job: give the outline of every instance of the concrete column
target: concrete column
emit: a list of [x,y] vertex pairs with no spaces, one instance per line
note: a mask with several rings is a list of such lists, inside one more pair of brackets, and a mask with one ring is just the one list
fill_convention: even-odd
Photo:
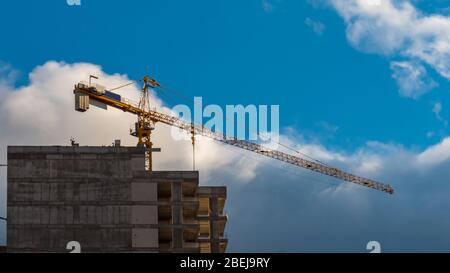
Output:
[[183,212],[181,203],[182,199],[182,186],[181,182],[171,182],[172,190],[172,225],[174,226],[172,229],[172,247],[174,250],[183,248],[183,229],[179,226],[183,224]]
[[210,213],[210,242],[211,252],[214,253],[220,253],[220,248],[219,241],[220,237],[217,220],[218,216],[218,198],[215,196],[213,196],[209,198]]

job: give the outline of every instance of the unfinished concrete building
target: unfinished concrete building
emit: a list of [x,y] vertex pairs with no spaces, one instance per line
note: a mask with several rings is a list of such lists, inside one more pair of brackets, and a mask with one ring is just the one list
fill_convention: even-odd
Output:
[[7,248],[8,252],[67,252],[68,243],[74,241],[80,244],[81,252],[225,252],[228,242],[224,235],[224,231],[227,220],[224,210],[226,191],[226,187],[199,187],[199,172],[156,171],[150,172],[144,171],[145,159],[145,149],[137,147],[17,147],[8,147],[8,199]]

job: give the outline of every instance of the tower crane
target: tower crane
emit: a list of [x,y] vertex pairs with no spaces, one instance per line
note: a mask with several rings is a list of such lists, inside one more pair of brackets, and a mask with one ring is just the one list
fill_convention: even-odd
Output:
[[234,146],[263,156],[281,161],[299,167],[330,176],[345,181],[387,193],[393,194],[394,190],[390,185],[382,183],[346,172],[334,167],[331,167],[323,163],[309,160],[276,150],[274,150],[253,142],[230,137],[222,133],[213,131],[200,124],[189,123],[177,117],[159,112],[155,109],[150,108],[149,98],[151,89],[155,89],[163,87],[157,81],[146,75],[143,79],[143,85],[141,97],[138,105],[132,103],[118,94],[111,92],[111,90],[115,90],[133,84],[131,83],[108,91],[105,87],[91,82],[92,75],[89,83],[81,82],[75,85],[74,91],[75,97],[75,111],[84,112],[88,110],[90,103],[95,105],[99,103],[105,108],[109,106],[138,116],[134,128],[130,134],[138,138],[138,145],[146,146],[146,169],[151,172],[153,167],[152,160],[153,144],[151,140],[151,135],[156,123],[162,123],[183,130],[192,135],[192,144],[195,145],[195,136],[200,135],[228,145]]

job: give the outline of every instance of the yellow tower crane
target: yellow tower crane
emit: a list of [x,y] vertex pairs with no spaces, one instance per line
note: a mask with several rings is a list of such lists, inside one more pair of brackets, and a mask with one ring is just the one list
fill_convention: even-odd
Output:
[[[238,139],[234,137],[228,137],[224,134],[219,132],[214,132],[206,128],[200,124],[188,123],[177,117],[162,113],[150,108],[149,98],[151,89],[161,88],[161,86],[158,82],[146,75],[143,79],[144,84],[139,104],[135,105],[119,95],[112,92],[111,91],[133,84],[131,83],[108,91],[102,85],[81,82],[75,85],[74,91],[75,97],[75,110],[82,112],[88,111],[90,104],[98,105],[102,105],[105,109],[110,106],[138,116],[138,120],[130,134],[138,138],[138,145],[142,145],[146,147],[146,169],[151,172],[153,167],[152,160],[153,144],[151,140],[151,134],[158,122],[184,130],[192,135],[192,142],[195,146],[195,135],[199,135],[204,136],[225,144],[234,146],[260,155],[288,163],[303,168],[366,187],[391,194],[395,191],[390,185],[382,183],[346,172],[317,161],[313,161],[268,148],[253,142]],[[195,167],[195,157],[194,159],[194,169]]]

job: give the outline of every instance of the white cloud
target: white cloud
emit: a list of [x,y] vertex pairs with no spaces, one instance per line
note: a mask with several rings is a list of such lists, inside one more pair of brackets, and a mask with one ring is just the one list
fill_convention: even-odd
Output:
[[271,13],[275,11],[278,7],[282,0],[261,0],[263,10],[267,13]]
[[4,63],[1,60],[0,62],[0,86],[4,86],[11,85],[16,79],[19,73],[17,72],[19,71],[14,70],[10,64]]
[[[135,121],[135,116],[111,108],[107,111],[92,107],[84,114],[74,111],[73,85],[77,82],[88,78],[90,74],[99,75],[99,83],[112,87],[119,86],[131,81],[126,75],[115,74],[109,75],[103,72],[100,66],[85,63],[69,64],[51,61],[35,68],[30,74],[30,83],[17,89],[11,86],[7,88],[0,87],[0,125],[3,129],[0,134],[0,148],[4,159],[6,145],[66,145],[72,135],[83,145],[108,145],[115,139],[122,139],[123,145],[135,145],[137,140],[129,135],[129,128]],[[363,174],[371,174],[382,170],[388,160],[402,154],[408,155],[412,165],[415,161],[419,168],[424,161],[427,167],[447,159],[450,155],[450,149],[446,148],[450,138],[420,153],[414,153],[398,146],[376,142],[371,142],[352,153],[333,151],[319,144],[307,142],[292,129],[281,137],[281,141],[303,153],[325,162],[337,164]],[[238,181],[248,181],[256,177],[256,173],[261,164],[257,164],[251,159],[243,157],[239,149],[223,145],[204,138],[198,138],[196,157],[197,164],[207,178],[212,173],[229,169]],[[190,169],[192,165],[192,148],[189,140],[175,141],[170,135],[170,127],[158,124],[154,139],[155,145],[162,147],[163,152],[155,155],[156,167],[162,169]],[[116,92],[137,101],[139,95],[139,87],[131,86]],[[164,112],[170,112],[157,97],[152,96],[151,104]],[[436,105],[435,110],[439,112],[440,107]]]
[[399,91],[402,96],[413,98],[417,98],[424,94],[438,85],[427,74],[426,69],[420,64],[416,62],[404,61],[402,62],[391,62],[390,66],[393,71],[392,77],[396,80],[398,85],[400,89]]
[[347,26],[347,37],[350,43],[355,47],[366,52],[373,52],[389,56],[399,55],[412,61],[419,61],[424,63],[436,70],[443,77],[450,80],[450,17],[438,14],[427,14],[417,9],[410,1],[404,0],[381,0],[379,5],[372,5],[366,0],[330,0],[331,4],[344,19]]
[[[247,219],[252,231],[257,229],[258,223],[266,222],[267,209],[289,209],[298,214],[304,227],[305,212],[310,211],[305,218],[313,223],[318,214],[317,229],[324,226],[323,214],[333,209],[330,217],[337,213],[347,221],[340,218],[337,222],[354,223],[361,220],[364,215],[380,215],[379,211],[374,211],[372,207],[380,205],[380,199],[386,197],[347,183],[327,183],[333,180],[322,176],[235,148],[229,148],[208,139],[198,139],[197,162],[200,170],[202,184],[224,184],[229,186],[232,201],[227,204],[234,213],[234,219]],[[109,87],[121,86],[131,80],[125,75],[104,73],[100,66],[85,63],[69,64],[58,62],[49,62],[36,68],[31,72],[29,84],[16,88],[12,85],[0,85],[0,161],[6,161],[6,145],[68,145],[70,136],[74,136],[83,145],[109,145],[115,138],[122,139],[124,145],[135,146],[136,140],[128,135],[129,128],[135,121],[135,117],[118,110],[111,109],[107,111],[91,107],[88,112],[82,114],[74,111],[73,84],[93,74],[99,75],[101,83]],[[448,200],[441,187],[434,193],[427,183],[437,180],[448,181],[441,169],[435,171],[450,161],[450,137],[422,151],[411,150],[398,145],[372,141],[351,153],[329,149],[319,144],[307,142],[292,128],[280,138],[282,142],[331,165],[337,166],[363,176],[381,180],[389,180],[398,191],[397,203],[406,200],[404,204],[388,205],[382,215],[388,215],[393,210],[401,215],[403,206],[410,210],[409,194],[413,194],[410,185],[418,182],[427,191],[431,201],[422,201],[421,195],[413,197],[421,201],[420,207],[430,206],[435,211],[436,206]],[[158,124],[154,139],[155,145],[162,148],[164,152],[155,155],[156,169],[180,169],[190,170],[192,148],[189,141],[175,141],[171,139],[169,128]],[[132,99],[137,99],[139,86],[132,86],[117,92]],[[245,221],[235,221],[230,227],[236,232],[232,235],[239,238]],[[5,178],[0,182],[1,196],[0,213],[5,211]],[[152,97],[152,105],[170,112],[157,97]],[[294,218],[291,213],[279,214],[273,212],[275,216]],[[241,237],[246,244],[253,232]],[[250,208],[251,215],[246,214],[247,210],[242,210],[243,205]],[[269,165],[280,167],[276,172]],[[4,178],[6,173],[0,170]],[[345,233],[350,226],[345,226]],[[398,226],[401,231],[405,226]],[[331,224],[335,222],[326,220]]]
[[444,119],[441,113],[443,108],[442,103],[438,101],[439,102],[434,103],[432,110],[432,111],[435,115],[437,120],[438,120],[443,123],[446,128],[448,125],[448,120]]
[[408,36],[408,30],[413,27],[414,21],[417,16],[417,12],[413,6],[407,3],[402,3],[395,6],[391,0],[382,1],[380,5],[373,5],[365,0],[331,0],[332,4],[347,23],[347,36],[350,42],[356,47],[365,51],[378,52],[378,53],[389,54],[401,49],[404,45],[405,41]]
[[450,159],[450,137],[447,137],[437,144],[416,155],[415,159],[416,165],[422,169],[426,169],[434,167]]
[[305,17],[305,22],[306,26],[307,26],[313,30],[317,35],[322,35],[324,32],[326,28],[324,24],[322,22],[318,21],[316,21],[308,17],[306,19]]
[[440,114],[442,110],[442,103],[440,102],[436,102],[433,107],[433,114],[434,112],[436,116],[439,117],[440,117]]

